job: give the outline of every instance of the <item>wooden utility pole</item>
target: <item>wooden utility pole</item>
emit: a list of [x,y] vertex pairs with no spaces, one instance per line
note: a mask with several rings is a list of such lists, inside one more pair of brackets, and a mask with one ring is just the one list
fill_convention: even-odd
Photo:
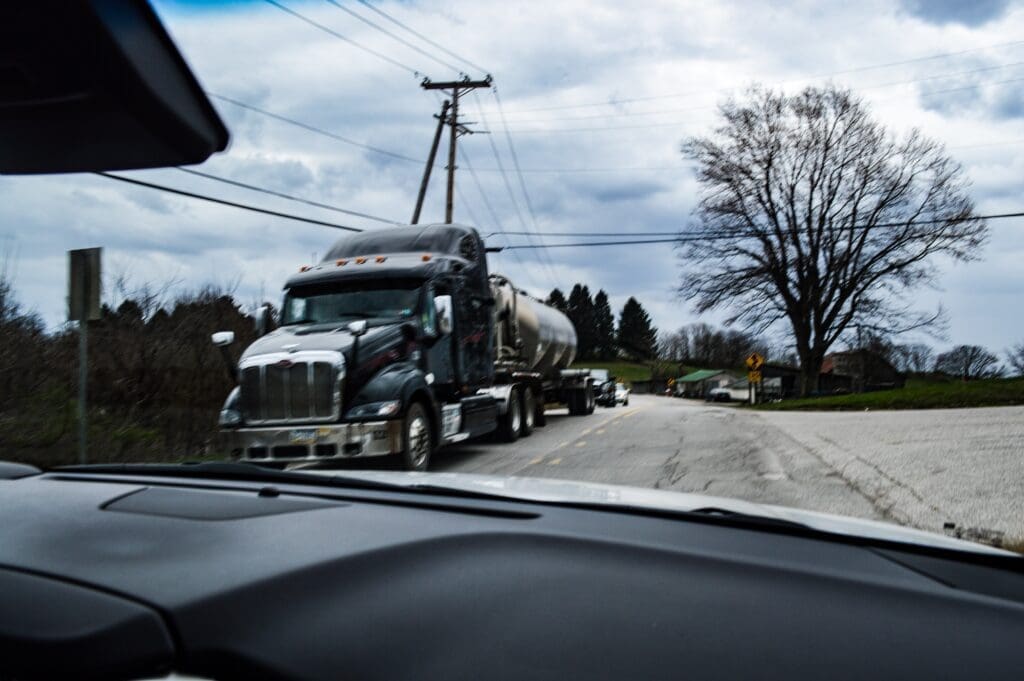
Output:
[[[450,91],[451,103],[447,121],[450,136],[447,172],[446,212],[445,222],[450,225],[453,220],[454,190],[454,179],[457,138],[461,134],[471,134],[473,132],[458,122],[459,99],[463,94],[477,88],[487,88],[491,86],[492,79],[489,75],[484,80],[474,81],[466,77],[459,81],[439,82],[435,83],[426,78],[420,85],[427,90],[445,90]],[[439,133],[435,138],[435,153],[436,151],[436,141],[439,137]],[[425,192],[425,182],[421,192]],[[416,217],[418,220],[418,209]]]
[[438,124],[427,161],[411,223],[412,224],[418,224],[429,180],[436,157],[442,132],[447,120],[447,115],[450,104],[449,100],[445,100],[442,105],[440,115],[435,115],[438,120]]

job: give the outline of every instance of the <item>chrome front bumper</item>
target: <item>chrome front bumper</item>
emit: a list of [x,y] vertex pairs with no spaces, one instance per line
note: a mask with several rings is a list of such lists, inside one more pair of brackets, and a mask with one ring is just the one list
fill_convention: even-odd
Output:
[[253,428],[241,428],[225,432],[226,443],[233,457],[239,460],[257,462],[303,462],[394,454],[402,451],[402,420],[381,421],[303,426],[276,426]]

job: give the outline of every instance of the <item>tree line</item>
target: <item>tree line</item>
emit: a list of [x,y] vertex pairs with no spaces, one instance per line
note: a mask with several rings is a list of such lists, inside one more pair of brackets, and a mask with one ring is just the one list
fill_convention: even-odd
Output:
[[551,291],[546,300],[547,304],[565,313],[575,327],[577,335],[577,359],[588,360],[609,361],[621,358],[636,361],[649,361],[658,357],[658,333],[648,313],[633,296],[628,299],[619,313],[617,324],[611,308],[608,296],[604,290],[600,290],[592,297],[588,286],[577,282],[570,291],[568,298],[557,288]]
[[[254,340],[253,322],[229,292],[212,286],[173,296],[144,287],[133,292],[116,292],[113,303],[102,306],[101,318],[88,324],[88,362],[89,448],[91,461],[139,461],[199,457],[215,446],[219,409],[235,382],[210,342],[211,333],[221,330],[235,331],[239,349]],[[48,332],[39,316],[23,308],[15,298],[9,281],[0,274],[0,447],[3,457],[47,466],[77,462],[78,331],[71,325]]]

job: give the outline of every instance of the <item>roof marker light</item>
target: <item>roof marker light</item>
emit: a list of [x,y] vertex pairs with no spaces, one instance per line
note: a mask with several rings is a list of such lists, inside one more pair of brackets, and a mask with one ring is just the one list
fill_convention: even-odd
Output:
[[363,264],[367,261],[366,257],[357,257],[355,260],[356,264]]
[[432,256],[429,254],[423,254],[421,258],[423,262],[426,262],[430,260]]
[[385,262],[387,258],[384,256],[376,256],[375,261],[377,263],[381,263]]
[[348,261],[345,259],[337,259],[336,262],[336,266],[342,266],[346,265]]
[[308,265],[304,265],[300,267],[299,272],[302,273],[306,272],[312,269],[312,266]]

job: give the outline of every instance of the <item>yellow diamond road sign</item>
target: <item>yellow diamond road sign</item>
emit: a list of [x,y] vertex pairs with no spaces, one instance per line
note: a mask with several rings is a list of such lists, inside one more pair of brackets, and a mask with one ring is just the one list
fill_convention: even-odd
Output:
[[755,371],[753,370],[748,372],[748,381],[751,383],[760,383],[762,379],[762,375],[760,371]]
[[752,352],[746,359],[746,366],[752,371],[757,371],[764,365],[764,359],[758,352]]

